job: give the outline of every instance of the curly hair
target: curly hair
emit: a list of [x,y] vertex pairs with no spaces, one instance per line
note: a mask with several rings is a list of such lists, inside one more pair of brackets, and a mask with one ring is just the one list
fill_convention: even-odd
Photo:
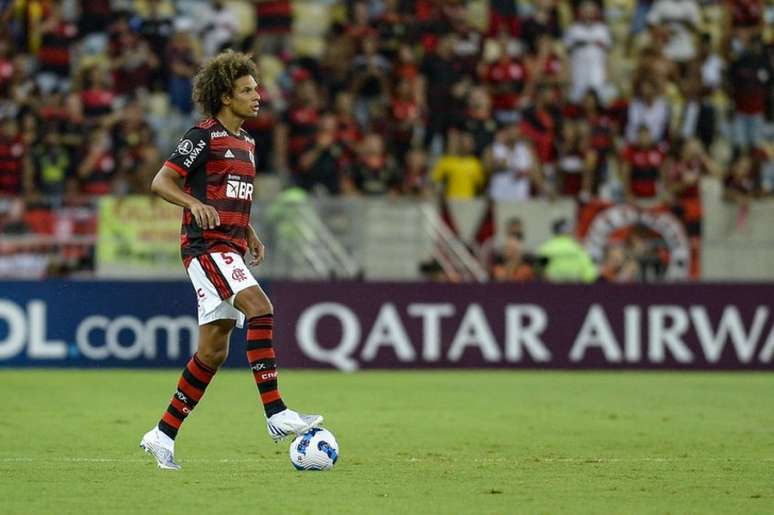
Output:
[[232,93],[235,81],[241,77],[249,75],[257,79],[257,66],[249,55],[233,51],[229,49],[206,62],[193,79],[193,99],[207,116],[214,116],[222,109],[222,96]]

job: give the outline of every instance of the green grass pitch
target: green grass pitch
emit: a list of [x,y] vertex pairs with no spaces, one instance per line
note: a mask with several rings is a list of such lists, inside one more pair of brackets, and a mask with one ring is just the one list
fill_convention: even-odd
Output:
[[774,513],[774,374],[529,372],[487,371],[447,372],[370,372],[347,375],[332,372],[284,371],[279,375],[282,394],[295,409],[321,412],[340,443],[341,459],[333,472],[297,472],[287,458],[288,443],[273,444],[268,437],[248,369],[220,372],[178,436],[176,455],[183,468],[181,472],[160,471],[138,447],[140,437],[160,416],[176,383],[179,371],[0,371],[0,513],[186,513],[332,514],[585,513]]

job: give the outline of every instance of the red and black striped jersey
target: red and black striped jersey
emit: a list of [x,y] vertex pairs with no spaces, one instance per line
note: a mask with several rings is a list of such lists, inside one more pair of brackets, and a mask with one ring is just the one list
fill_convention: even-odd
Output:
[[255,142],[242,128],[238,134],[231,133],[216,118],[209,118],[189,130],[179,142],[176,149],[164,164],[185,178],[184,191],[206,204],[215,207],[219,215],[221,225],[211,230],[204,230],[197,224],[189,209],[184,209],[181,230],[181,255],[186,266],[193,257],[212,252],[237,252],[242,256],[247,250],[246,237],[251,208],[255,173],[254,156]]

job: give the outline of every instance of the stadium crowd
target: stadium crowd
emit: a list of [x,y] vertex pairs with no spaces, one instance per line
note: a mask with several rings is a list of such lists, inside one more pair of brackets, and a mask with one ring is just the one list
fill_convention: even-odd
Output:
[[[772,8],[760,0],[536,0],[532,1],[394,0],[324,1],[331,18],[315,52],[295,45],[294,28],[308,2],[284,0],[225,1],[117,0],[26,0],[0,3],[0,122],[0,195],[26,203],[28,211],[43,203],[77,207],[91,195],[147,193],[150,179],[183,130],[199,117],[191,101],[191,80],[201,61],[227,47],[254,53],[261,70],[262,113],[245,125],[256,141],[258,173],[279,175],[284,181],[321,195],[397,195],[459,199],[485,197],[498,202],[567,197],[583,202],[596,198],[645,206],[666,202],[697,238],[700,224],[699,179],[708,174],[724,182],[726,199],[743,204],[753,198],[774,194],[774,48],[771,28]],[[501,257],[491,263],[493,278],[525,281],[530,276],[521,265],[502,266],[517,245],[509,240]],[[619,281],[634,275],[626,257],[611,250],[609,279]],[[21,223],[18,216],[5,216],[3,231]]]

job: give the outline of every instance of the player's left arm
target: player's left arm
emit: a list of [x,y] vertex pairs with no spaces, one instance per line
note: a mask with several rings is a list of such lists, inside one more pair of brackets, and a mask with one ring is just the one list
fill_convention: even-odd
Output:
[[257,266],[263,261],[265,254],[265,247],[252,226],[248,224],[247,229],[247,239],[249,254],[253,257],[248,264],[250,266]]

